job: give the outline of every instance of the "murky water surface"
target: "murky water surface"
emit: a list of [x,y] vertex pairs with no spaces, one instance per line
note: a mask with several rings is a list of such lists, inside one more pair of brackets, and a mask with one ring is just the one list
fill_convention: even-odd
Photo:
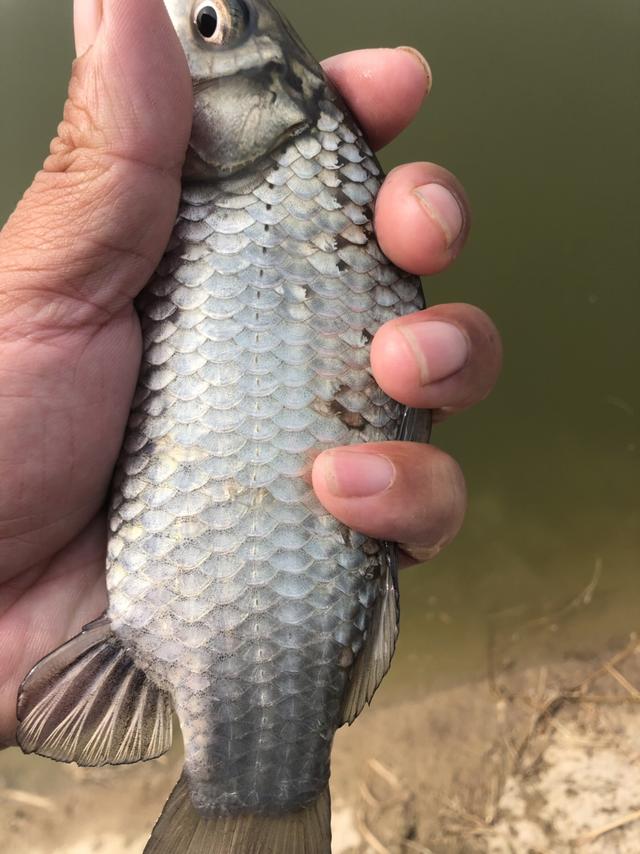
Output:
[[[403,580],[403,632],[399,655],[379,701],[484,674],[492,636],[541,618],[549,626],[549,645],[531,653],[543,656],[563,653],[552,641],[558,620],[572,620],[571,642],[579,649],[638,627],[640,404],[639,270],[640,106],[638,102],[640,7],[635,0],[542,0],[531,4],[504,0],[402,0],[394,4],[377,0],[282,1],[282,5],[319,56],[356,47],[413,43],[431,59],[436,87],[418,122],[382,156],[387,168],[403,160],[426,159],[444,163],[464,180],[475,206],[475,227],[470,246],[453,271],[426,283],[429,302],[470,301],[491,312],[505,336],[507,370],[491,401],[437,429],[434,440],[461,460],[469,480],[470,504],[467,525],[456,544],[428,568],[407,572]],[[71,58],[71,2],[0,0],[0,221],[6,217],[42,159],[59,117]]]

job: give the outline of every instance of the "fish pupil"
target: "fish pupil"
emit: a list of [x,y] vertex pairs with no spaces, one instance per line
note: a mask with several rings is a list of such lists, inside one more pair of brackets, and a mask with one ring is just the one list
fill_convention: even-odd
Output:
[[218,25],[218,17],[217,13],[213,7],[207,6],[198,13],[197,20],[197,26],[200,33],[204,38],[211,38],[216,32]]

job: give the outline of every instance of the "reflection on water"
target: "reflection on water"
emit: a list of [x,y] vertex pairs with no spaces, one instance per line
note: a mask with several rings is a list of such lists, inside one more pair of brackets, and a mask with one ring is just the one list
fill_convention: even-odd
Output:
[[[638,625],[636,570],[640,548],[638,509],[640,398],[637,319],[640,312],[638,218],[640,112],[634,83],[640,78],[640,6],[633,0],[572,0],[517,4],[502,0],[445,2],[405,0],[399,6],[375,0],[332,0],[304,5],[288,0],[282,5],[320,55],[359,46],[413,42],[429,56],[435,72],[435,90],[418,123],[383,155],[388,166],[405,159],[431,159],[446,164],[465,181],[475,206],[476,226],[470,246],[454,270],[426,284],[429,301],[477,301],[495,317],[505,336],[507,365],[503,381],[490,403],[437,429],[434,439],[461,459],[469,479],[470,505],[467,527],[455,545],[428,569],[411,571],[405,577],[401,651],[383,696],[463,679],[485,671],[487,645],[494,629],[548,617],[552,654],[554,617],[596,580],[589,606],[571,610],[574,645],[592,644]],[[58,118],[71,54],[71,4],[0,2],[0,163],[0,219],[7,215],[43,155]]]

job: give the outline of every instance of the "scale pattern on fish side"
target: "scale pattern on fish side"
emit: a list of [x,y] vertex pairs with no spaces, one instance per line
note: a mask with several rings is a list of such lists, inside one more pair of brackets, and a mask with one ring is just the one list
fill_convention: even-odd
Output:
[[377,161],[339,101],[328,89],[317,125],[241,175],[213,184],[187,184],[172,241],[158,272],[139,300],[144,336],[143,369],[114,486],[108,563],[109,613],[113,628],[139,666],[172,695],[185,739],[186,771],[194,805],[205,814],[288,811],[313,802],[327,785],[332,737],[340,724],[345,691],[354,660],[360,651],[393,551],[342,526],[320,506],[305,475],[319,449],[348,443],[398,438],[405,409],[382,394],[369,373],[370,339],[382,323],[424,307],[420,280],[400,271],[383,256],[373,235],[373,207],[382,176]]

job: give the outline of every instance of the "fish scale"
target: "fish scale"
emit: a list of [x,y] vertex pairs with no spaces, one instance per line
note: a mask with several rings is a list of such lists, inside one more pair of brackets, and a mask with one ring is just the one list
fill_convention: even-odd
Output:
[[[297,809],[318,797],[328,781],[331,743],[351,665],[360,648],[385,564],[379,544],[351,532],[323,511],[304,476],[320,449],[341,444],[398,437],[403,408],[380,393],[370,374],[368,353],[371,337],[382,323],[423,307],[419,281],[391,267],[381,253],[362,207],[374,201],[381,172],[366,142],[335,100],[324,100],[317,127],[272,156],[262,172],[185,190],[172,245],[139,303],[144,335],[143,371],[116,480],[112,507],[108,573],[111,624],[139,666],[161,685],[170,687],[184,731],[187,769],[195,802],[219,809]],[[149,591],[170,579],[170,592],[149,609]],[[183,530],[195,520],[197,530],[186,540]],[[381,289],[379,271],[384,266],[390,273]],[[212,254],[200,254],[203,240]]]

